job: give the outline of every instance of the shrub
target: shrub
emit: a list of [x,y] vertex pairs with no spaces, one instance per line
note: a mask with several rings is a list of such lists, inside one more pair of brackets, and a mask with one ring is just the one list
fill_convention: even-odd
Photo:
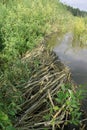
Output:
[[85,30],[85,24],[84,19],[79,18],[78,17],[74,23],[74,30],[73,31],[74,35],[74,39],[79,40],[80,40],[80,39],[83,34]]

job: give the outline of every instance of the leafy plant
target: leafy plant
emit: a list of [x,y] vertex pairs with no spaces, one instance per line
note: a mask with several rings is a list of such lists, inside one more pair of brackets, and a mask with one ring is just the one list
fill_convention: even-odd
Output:
[[73,31],[74,35],[74,39],[79,40],[81,39],[81,37],[83,34],[85,30],[85,24],[84,19],[79,18],[78,17],[74,23],[74,30]]
[[83,96],[82,95],[82,91],[79,91],[75,93],[72,89],[72,85],[70,84],[64,84],[60,86],[62,87],[61,88],[58,92],[54,98],[54,103],[53,101],[54,106],[51,105],[53,104],[50,104],[49,109],[50,109],[49,113],[45,116],[44,115],[44,119],[51,122],[51,125],[58,125],[56,126],[60,127],[63,121],[64,124],[62,125],[66,124],[65,125],[70,123],[71,124],[78,125],[80,124],[81,114],[82,114],[80,110],[80,100],[81,100]]
[[7,114],[6,114],[2,111],[0,109],[0,128],[4,130],[6,130],[4,129],[8,126],[12,126],[10,119],[9,119]]

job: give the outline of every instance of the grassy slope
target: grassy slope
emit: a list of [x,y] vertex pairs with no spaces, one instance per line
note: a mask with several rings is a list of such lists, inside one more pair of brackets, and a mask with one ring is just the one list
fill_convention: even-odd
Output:
[[[13,1],[9,0],[10,2],[9,2],[4,5],[0,2],[0,52],[1,50],[0,55],[1,59],[0,60],[1,68],[0,75],[1,73],[0,80],[0,117],[2,114],[2,118],[0,118],[1,124],[3,129],[5,129],[5,127],[9,125],[11,126],[11,121],[15,116],[16,111],[18,108],[17,104],[18,104],[22,101],[21,96],[21,92],[16,86],[20,88],[22,87],[21,84],[26,82],[30,77],[32,74],[32,68],[29,64],[29,63],[24,64],[23,65],[19,59],[22,55],[23,56],[26,51],[30,51],[34,48],[43,40],[44,36],[53,32],[57,31],[61,33],[61,32],[65,33],[64,32],[72,30],[74,18],[66,9],[66,7],[62,5],[56,0],[21,0],[23,1],[15,0]],[[37,61],[35,61],[34,67],[36,70],[37,62]],[[6,119],[3,118],[6,117]],[[13,63],[16,62],[15,64]]]

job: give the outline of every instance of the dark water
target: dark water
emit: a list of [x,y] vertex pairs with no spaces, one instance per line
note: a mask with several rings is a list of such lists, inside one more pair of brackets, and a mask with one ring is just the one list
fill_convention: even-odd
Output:
[[77,42],[75,46],[75,43],[71,42],[73,41],[72,35],[71,33],[67,33],[64,37],[60,44],[56,44],[56,45],[53,50],[58,56],[63,63],[68,66],[69,66],[70,70],[71,71],[73,80],[78,84],[85,85],[86,87],[87,83],[87,48],[86,48],[82,46],[78,43]]
[[60,0],[61,2],[71,6],[75,8],[79,8],[80,10],[87,11],[87,0]]

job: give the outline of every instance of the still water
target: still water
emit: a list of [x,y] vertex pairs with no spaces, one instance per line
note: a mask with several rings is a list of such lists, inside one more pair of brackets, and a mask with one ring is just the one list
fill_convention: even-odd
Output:
[[75,8],[79,8],[80,10],[87,11],[87,0],[60,0],[60,2],[64,3],[71,6]]
[[73,80],[78,84],[85,85],[86,87],[87,83],[87,50],[86,48],[79,45],[79,42],[78,45],[79,46],[75,46],[78,44],[74,45],[76,44],[73,44],[72,40],[73,41],[72,35],[71,33],[67,33],[62,40],[60,44],[56,44],[56,46],[55,46],[53,51],[57,54],[60,59],[65,65],[69,66],[70,70],[71,71]]

